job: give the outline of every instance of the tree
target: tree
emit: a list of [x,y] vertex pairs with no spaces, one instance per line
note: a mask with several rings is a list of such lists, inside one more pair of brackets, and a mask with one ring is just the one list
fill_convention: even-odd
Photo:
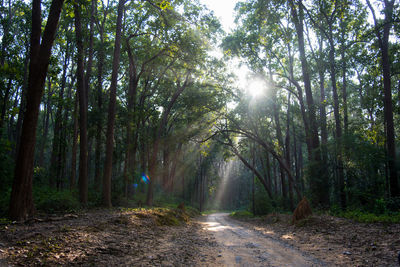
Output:
[[115,123],[116,101],[117,82],[119,66],[121,46],[122,22],[125,0],[119,0],[118,5],[118,11],[116,25],[115,43],[114,50],[113,62],[112,67],[112,73],[110,89],[110,98],[108,110],[108,118],[106,140],[106,157],[104,166],[103,183],[103,205],[107,207],[112,207],[111,198],[111,186],[112,164],[114,146],[114,129]]
[[34,214],[34,206],[32,196],[33,165],[36,136],[36,129],[38,118],[39,107],[43,92],[52,47],[63,3],[63,0],[53,0],[50,9],[43,35],[41,36],[41,0],[33,0],[32,5],[32,26],[30,50],[30,56],[29,73],[27,95],[27,103],[22,130],[14,175],[14,179],[10,201],[10,206],[9,210],[10,218],[14,220],[23,220]]
[[384,0],[384,8],[383,13],[385,14],[382,26],[376,18],[375,11],[369,0],[367,0],[368,7],[370,8],[375,24],[375,33],[377,37],[381,55],[381,64],[383,79],[384,105],[384,115],[386,127],[386,141],[388,161],[388,165],[390,180],[390,193],[392,197],[396,197],[400,196],[400,190],[399,190],[396,164],[396,151],[395,138],[393,112],[391,78],[390,62],[389,57],[389,39],[390,33],[393,23],[393,10],[395,1]]

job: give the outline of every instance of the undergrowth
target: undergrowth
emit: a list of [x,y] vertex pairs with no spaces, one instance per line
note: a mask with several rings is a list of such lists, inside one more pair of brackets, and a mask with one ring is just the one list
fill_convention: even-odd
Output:
[[253,214],[251,212],[244,210],[242,211],[235,211],[230,214],[231,217],[238,218],[244,218],[253,217]]
[[378,215],[373,213],[364,212],[362,211],[355,210],[351,211],[340,212],[337,214],[334,215],[340,217],[341,217],[354,220],[354,221],[364,223],[400,223],[400,212],[392,214],[382,214]]

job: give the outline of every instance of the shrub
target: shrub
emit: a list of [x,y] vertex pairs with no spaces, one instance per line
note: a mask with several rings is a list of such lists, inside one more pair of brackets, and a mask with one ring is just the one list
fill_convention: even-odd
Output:
[[62,213],[77,210],[81,207],[77,199],[73,194],[73,193],[68,190],[61,191],[57,191],[51,188],[41,187],[43,188],[34,188],[34,198],[36,209],[48,213]]
[[351,211],[342,212],[337,216],[354,220],[355,221],[363,223],[400,223],[400,213],[392,214],[391,215],[387,214],[383,214],[379,215],[371,213],[359,211],[360,210],[355,210]]
[[253,214],[251,212],[244,210],[242,211],[235,211],[230,214],[231,217],[238,218],[244,218],[253,217]]

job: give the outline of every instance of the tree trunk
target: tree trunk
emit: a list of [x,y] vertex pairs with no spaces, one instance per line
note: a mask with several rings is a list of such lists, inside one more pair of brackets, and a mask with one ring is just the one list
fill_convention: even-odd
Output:
[[103,77],[104,55],[104,48],[103,50],[104,42],[103,36],[104,34],[104,22],[100,27],[99,33],[100,37],[100,44],[98,54],[98,62],[97,69],[98,67],[97,76],[97,109],[96,116],[97,114],[96,121],[96,135],[95,140],[96,138],[95,153],[95,170],[94,185],[96,192],[100,191],[101,183],[102,183],[101,178],[101,162],[102,146],[103,114],[102,110],[103,102],[103,94],[102,90],[103,82]]
[[53,144],[51,158],[49,184],[52,188],[53,187],[60,182],[58,181],[61,180],[62,162],[61,158],[62,156],[62,132],[61,132],[63,123],[62,112],[64,109],[63,101],[64,99],[64,90],[66,85],[67,71],[68,66],[69,62],[69,44],[67,44],[64,59],[62,78],[61,85],[59,92],[57,103],[57,107],[55,119],[53,139]]
[[2,96],[2,106],[0,118],[0,129],[2,128],[5,120],[5,115],[6,113],[8,100],[12,85],[12,77],[10,77],[8,81],[8,83],[5,92],[4,96]]
[[129,45],[129,39],[127,42],[127,46],[129,61],[129,75],[128,98],[127,104],[128,112],[127,135],[126,147],[127,167],[127,171],[126,175],[124,179],[126,195],[127,193],[127,186],[129,182],[129,177],[133,177],[135,165],[134,163],[135,161],[137,134],[132,132],[132,125],[136,123],[136,104],[137,90],[139,79],[137,72],[135,63],[134,58]]
[[[17,124],[16,125],[14,139],[16,144],[14,148],[13,147],[13,151],[12,155],[16,158],[16,154],[19,149],[20,137],[20,135],[22,127],[23,118],[26,108],[26,97],[28,84],[29,68],[29,62],[30,56],[27,54],[25,57],[24,64],[24,70],[23,83],[21,91],[21,96],[19,109],[18,114]],[[28,54],[29,49],[29,42],[27,42],[27,46],[26,50]]]
[[43,118],[43,134],[40,147],[38,164],[40,167],[44,167],[44,161],[46,146],[47,137],[49,128],[49,124],[51,109],[51,104],[50,100],[52,93],[51,85],[51,81],[49,77],[48,80],[48,90],[46,100],[45,111],[45,115]]
[[[273,89],[273,113],[275,124],[278,143],[282,153],[284,154],[284,145],[282,132],[280,124],[279,111],[277,104],[277,91],[276,86],[272,85]],[[282,196],[285,200],[286,202],[287,198],[287,190],[285,178],[285,173],[283,169],[283,166],[280,164],[281,171],[280,172],[281,178]],[[271,67],[269,70],[270,74],[270,81],[272,83],[270,84],[274,84]]]
[[[290,149],[290,102],[291,94],[289,91],[288,95],[288,99],[287,116],[287,125],[285,143],[285,150],[286,160],[289,167],[289,169],[291,165],[291,161],[290,154],[291,156]],[[289,199],[290,210],[293,211],[294,209],[293,190],[293,181],[289,179],[288,179]]]
[[329,62],[331,79],[332,89],[334,104],[334,113],[336,134],[337,152],[337,171],[339,187],[339,191],[342,210],[346,208],[346,197],[344,189],[344,175],[342,157],[342,145],[341,147],[342,139],[341,141],[342,133],[342,129],[340,116],[340,112],[339,99],[337,89],[335,55],[335,47],[333,39],[332,26],[330,23],[329,40],[330,47],[329,54]]
[[41,36],[41,0],[33,0],[32,5],[32,26],[30,52],[30,61],[27,94],[27,105],[23,123],[22,130],[15,169],[14,178],[10,201],[9,215],[12,220],[23,220],[34,214],[34,206],[32,196],[32,186],[34,153],[36,140],[36,130],[40,103],[43,93],[51,51],[63,3],[63,0],[53,0],[50,9],[47,21],[43,35],[42,42],[40,42]]
[[115,42],[113,61],[112,68],[112,73],[110,89],[110,98],[108,110],[108,118],[106,138],[106,157],[104,166],[103,185],[103,205],[107,207],[112,207],[111,198],[111,187],[112,165],[113,156],[114,136],[114,129],[116,109],[116,94],[118,74],[120,58],[121,42],[122,23],[122,19],[124,11],[124,6],[125,0],[119,0],[118,6],[117,25],[116,29]]
[[310,73],[305,51],[303,23],[304,15],[302,0],[299,0],[297,5],[294,0],[290,0],[289,3],[291,10],[293,22],[294,22],[298,39],[298,45],[302,70],[303,79],[305,90],[308,109],[308,115],[310,130],[310,140],[312,151],[312,166],[310,166],[310,190],[312,195],[312,199],[314,203],[324,206],[328,206],[327,200],[328,192],[327,181],[321,178],[322,171],[320,164],[321,158],[319,150],[319,142],[318,129],[316,119],[316,109],[314,103],[310,78]]
[[76,160],[77,150],[78,130],[78,105],[79,99],[78,93],[76,93],[75,98],[74,110],[73,115],[73,138],[72,142],[71,163],[71,168],[70,185],[70,189],[71,191],[74,187],[75,189],[76,179]]
[[88,190],[88,151],[87,128],[87,94],[85,86],[84,69],[84,54],[83,39],[81,25],[81,11],[80,4],[74,2],[75,23],[75,27],[77,47],[77,88],[79,103],[79,118],[80,140],[79,172],[79,196],[80,202],[83,206],[87,206]]
[[384,94],[384,116],[386,124],[386,138],[388,161],[390,188],[390,193],[391,197],[396,197],[400,196],[396,166],[396,151],[395,138],[393,114],[393,110],[391,86],[391,75],[389,55],[389,37],[393,22],[393,16],[394,0],[391,1],[387,0],[384,1],[384,10],[385,16],[383,26],[383,33],[380,32],[380,27],[376,19],[374,10],[369,0],[366,1],[373,15],[375,26],[375,31],[378,39],[381,55],[381,64],[383,76]]

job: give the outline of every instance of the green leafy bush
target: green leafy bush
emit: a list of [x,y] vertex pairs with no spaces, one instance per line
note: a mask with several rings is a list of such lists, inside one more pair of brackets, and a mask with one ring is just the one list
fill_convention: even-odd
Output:
[[11,191],[11,187],[9,187],[8,190],[2,192],[4,193],[0,194],[0,217],[7,217],[8,213],[9,206],[10,200]]
[[238,218],[244,218],[253,217],[253,214],[251,212],[244,210],[242,211],[235,211],[230,214],[231,217]]
[[382,214],[378,215],[373,213],[363,212],[358,210],[354,210],[352,211],[340,212],[337,216],[346,218],[351,219],[358,222],[365,223],[400,223],[400,213],[392,214]]
[[60,191],[50,188],[42,187],[40,188],[34,188],[34,198],[36,209],[48,213],[60,213],[73,211],[79,209],[80,205],[76,197],[68,190]]

